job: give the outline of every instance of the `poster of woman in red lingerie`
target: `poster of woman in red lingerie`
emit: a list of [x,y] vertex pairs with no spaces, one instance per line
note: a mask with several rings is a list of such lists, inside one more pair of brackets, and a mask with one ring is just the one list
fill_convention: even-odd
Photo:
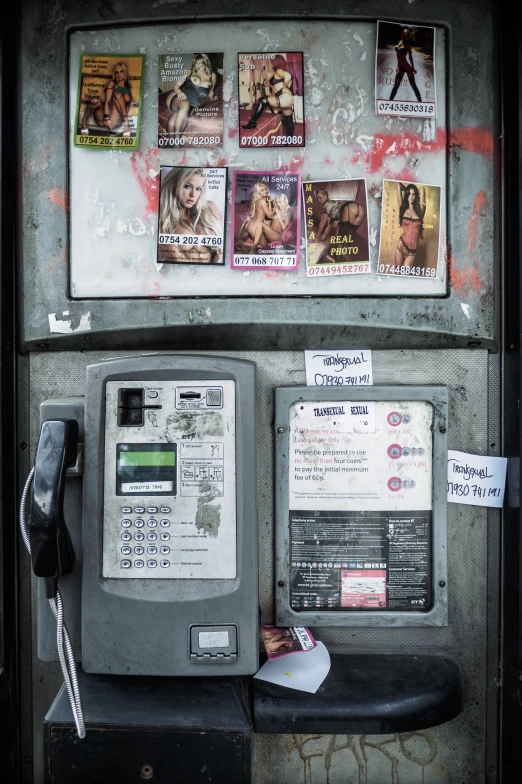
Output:
[[239,123],[239,147],[305,147],[303,52],[274,53],[264,52],[262,53],[238,53]]
[[439,257],[440,213],[441,190],[440,186],[390,180],[383,180],[383,187],[381,229],[378,268],[378,275],[396,275],[432,279],[436,277]]

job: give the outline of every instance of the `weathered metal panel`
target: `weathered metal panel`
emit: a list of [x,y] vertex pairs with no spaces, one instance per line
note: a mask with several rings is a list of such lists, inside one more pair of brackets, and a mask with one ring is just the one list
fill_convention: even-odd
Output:
[[[95,28],[103,46],[109,47],[121,24],[138,23],[159,30],[174,17],[178,30],[197,19],[216,19],[223,9],[216,2],[190,3],[116,1],[101,8],[92,0],[80,4],[55,0],[42,5],[24,0],[25,19],[20,50],[20,92],[23,117],[19,267],[23,295],[21,340],[25,349],[44,343],[51,348],[80,348],[123,345],[137,347],[169,345],[218,347],[225,344],[235,348],[289,348],[336,344],[393,347],[465,346],[472,341],[494,346],[496,318],[497,200],[494,158],[497,143],[496,108],[497,97],[492,64],[494,41],[490,2],[439,2],[431,8],[400,0],[383,5],[375,0],[356,7],[342,3],[324,15],[293,0],[275,15],[260,14],[254,2],[227,5],[228,19],[247,20],[258,31],[276,25],[282,42],[288,29],[303,21],[304,50],[316,24],[345,20],[352,59],[361,46],[349,33],[360,23],[369,31],[378,17],[435,25],[444,31],[447,53],[446,129],[437,122],[434,141],[427,141],[416,120],[384,120],[380,133],[370,110],[356,119],[357,137],[347,130],[344,145],[332,145],[333,171],[342,171],[343,156],[372,182],[408,167],[413,147],[428,160],[445,160],[449,175],[447,251],[449,270],[449,295],[441,298],[376,297],[360,290],[358,299],[325,295],[319,290],[289,298],[286,277],[276,296],[259,297],[249,278],[238,296],[188,296],[159,299],[154,286],[143,292],[145,298],[136,301],[87,299],[79,301],[69,297],[70,212],[69,161],[66,153],[69,136],[67,116],[69,33],[81,27],[82,35]],[[136,155],[136,177],[148,193],[154,185],[146,160]],[[355,140],[368,134],[367,151]],[[371,56],[369,32],[364,48]],[[359,77],[354,75],[352,96]]]

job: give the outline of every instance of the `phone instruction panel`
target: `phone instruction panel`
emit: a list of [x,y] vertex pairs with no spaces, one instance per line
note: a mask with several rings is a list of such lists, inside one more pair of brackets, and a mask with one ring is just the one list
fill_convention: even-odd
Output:
[[294,611],[426,610],[432,606],[431,570],[432,552],[432,432],[433,410],[431,404],[423,401],[392,402],[376,401],[299,401],[290,407],[289,512],[290,540],[291,604]]
[[106,387],[103,550],[103,577],[123,579],[232,579],[236,577],[235,381],[230,380],[171,380],[167,381],[108,381]]

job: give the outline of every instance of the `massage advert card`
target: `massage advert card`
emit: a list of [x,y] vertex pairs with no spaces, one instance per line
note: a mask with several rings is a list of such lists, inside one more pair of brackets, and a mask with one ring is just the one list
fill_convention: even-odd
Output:
[[377,271],[379,275],[391,275],[432,280],[436,277],[439,257],[441,212],[441,186],[391,180],[383,180],[381,226],[379,255]]
[[197,53],[165,54],[159,55],[158,146],[176,148],[191,147],[210,148],[222,146],[223,142],[223,69],[224,53]]
[[437,116],[435,69],[435,28],[411,24],[377,21],[376,61],[375,66],[375,93],[377,114],[407,117],[433,118]]
[[77,98],[74,137],[74,145],[78,147],[100,149],[117,148],[129,150],[137,150],[139,145],[144,55],[82,54],[80,58],[80,67]]
[[303,52],[262,53],[238,53],[238,61],[239,147],[305,147],[304,90]]
[[232,227],[233,243],[231,251],[231,268],[247,270],[256,269],[290,271],[298,269],[300,251],[301,185],[300,173],[270,172],[234,171],[233,176],[232,205]]
[[369,249],[368,216],[366,181],[362,179],[347,179],[342,180],[303,182],[303,191],[307,253],[307,277],[339,275],[371,272]]

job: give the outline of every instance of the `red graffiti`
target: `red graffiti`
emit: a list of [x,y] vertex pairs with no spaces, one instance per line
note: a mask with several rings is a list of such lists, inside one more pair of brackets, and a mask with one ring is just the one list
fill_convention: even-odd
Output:
[[493,153],[494,139],[490,130],[479,128],[457,128],[451,133],[450,140],[450,144],[460,147],[467,152],[481,155],[484,157],[491,157]]
[[54,188],[48,191],[48,197],[50,201],[66,210],[69,208],[67,196],[64,190],[60,188]]
[[[449,275],[452,287],[455,293],[461,298],[471,290],[476,294],[480,293],[483,287],[482,282],[477,267],[468,262],[463,265],[458,263],[453,255],[451,246],[448,245],[446,257]],[[475,258],[472,262],[476,262]]]
[[158,184],[159,174],[152,178],[149,172],[151,170],[159,171],[159,157],[157,148],[152,148],[144,154],[139,151],[134,152],[130,157],[132,171],[135,178],[145,199],[145,210],[142,216],[144,220],[152,213],[157,213],[158,209]]
[[235,138],[238,133],[238,129],[233,127],[229,129],[228,134],[228,138],[233,139]]
[[480,219],[484,216],[488,206],[488,201],[485,191],[481,191],[475,196],[472,213],[468,225],[468,236],[467,249],[469,252],[473,252],[477,249],[478,241],[478,231],[481,225]]

